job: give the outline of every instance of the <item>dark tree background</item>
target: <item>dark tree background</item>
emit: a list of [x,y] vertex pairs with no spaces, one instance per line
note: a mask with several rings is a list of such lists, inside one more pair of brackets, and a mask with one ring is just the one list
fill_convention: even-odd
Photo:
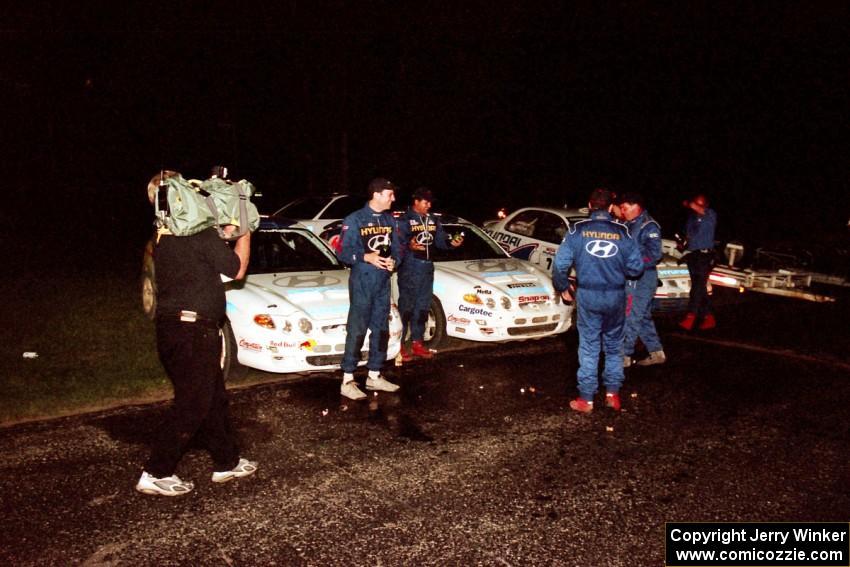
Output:
[[672,235],[684,217],[681,200],[701,190],[710,196],[720,216],[721,238],[751,241],[846,238],[848,215],[848,3],[686,3],[675,8],[647,2],[565,5],[560,2],[289,3],[257,5],[194,1],[173,4],[49,3],[11,9],[1,31],[0,100],[4,113],[2,144],[8,195],[1,217],[5,225],[25,238],[27,254],[102,249],[101,257],[134,259],[150,229],[151,213],[143,191],[148,178],[164,166],[201,178],[215,162],[229,165],[235,177],[250,178],[261,191],[260,209],[269,210],[304,192],[362,191],[373,175],[389,176],[402,187],[401,202],[421,183],[435,188],[441,208],[478,221],[493,217],[497,208],[537,204],[582,206],[590,189],[601,184],[646,193],[651,211]]

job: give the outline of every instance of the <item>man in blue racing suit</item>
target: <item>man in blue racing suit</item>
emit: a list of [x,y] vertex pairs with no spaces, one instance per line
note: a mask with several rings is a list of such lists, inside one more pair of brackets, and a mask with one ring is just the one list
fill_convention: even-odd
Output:
[[619,390],[624,380],[622,347],[625,315],[625,282],[627,276],[635,277],[641,274],[643,264],[638,247],[625,226],[614,221],[611,215],[614,194],[606,189],[595,189],[589,198],[590,218],[573,224],[558,249],[553,266],[553,284],[566,302],[575,299],[569,289],[569,270],[575,264],[577,280],[576,300],[578,312],[577,324],[579,335],[579,369],[577,375],[579,397],[570,402],[571,409],[587,414],[593,410],[593,399],[598,389],[599,350],[604,350],[605,358],[603,377],[606,389],[606,406],[620,410]]
[[402,337],[404,341],[410,329],[411,348],[409,350],[402,344],[402,360],[409,361],[414,357],[431,358],[434,354],[423,344],[425,323],[427,322],[433,291],[434,268],[432,255],[434,247],[445,250],[462,244],[462,236],[449,240],[438,217],[429,215],[433,198],[432,190],[421,186],[413,193],[413,204],[399,220],[399,231],[401,244],[404,254],[398,274],[399,296],[398,303],[403,325]]
[[687,264],[691,280],[691,286],[688,312],[678,326],[690,332],[696,324],[700,330],[712,329],[717,325],[712,311],[707,286],[708,279],[714,264],[715,255],[714,242],[717,223],[717,216],[714,210],[709,208],[707,198],[700,193],[692,199],[684,201],[683,205],[692,211],[686,222],[685,260]]
[[367,332],[370,331],[369,352],[367,364],[368,373],[366,389],[393,392],[398,390],[399,386],[388,381],[380,373],[386,358],[389,336],[388,320],[390,309],[390,275],[400,259],[400,249],[396,222],[389,210],[394,200],[395,185],[383,178],[377,178],[370,182],[368,189],[370,200],[363,208],[350,214],[344,219],[341,233],[341,249],[339,256],[342,262],[350,266],[349,287],[350,306],[347,320],[345,349],[342,363],[343,379],[340,394],[352,400],[366,399],[366,394],[360,390],[353,376]]
[[631,365],[636,342],[639,337],[649,353],[647,357],[635,363],[644,366],[665,363],[666,357],[652,317],[652,302],[658,286],[657,265],[662,257],[662,242],[660,225],[645,211],[643,197],[636,193],[625,193],[619,200],[619,216],[625,223],[640,250],[644,267],[642,275],[636,279],[628,279],[626,289],[626,317],[624,337],[624,368]]

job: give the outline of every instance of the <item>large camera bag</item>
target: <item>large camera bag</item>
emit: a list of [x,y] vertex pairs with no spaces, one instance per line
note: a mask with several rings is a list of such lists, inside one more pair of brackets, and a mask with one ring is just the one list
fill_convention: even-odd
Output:
[[177,236],[187,236],[195,234],[214,226],[221,237],[226,238],[220,226],[230,224],[240,227],[229,238],[237,238],[246,232],[255,230],[259,225],[259,214],[256,207],[249,199],[255,192],[254,185],[246,180],[235,182],[217,177],[213,177],[204,181],[184,179],[179,173],[160,181],[154,203],[157,227]]

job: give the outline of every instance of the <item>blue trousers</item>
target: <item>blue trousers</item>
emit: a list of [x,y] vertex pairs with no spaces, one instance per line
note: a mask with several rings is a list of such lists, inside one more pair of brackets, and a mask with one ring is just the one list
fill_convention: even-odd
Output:
[[347,320],[345,349],[341,369],[347,373],[353,373],[360,358],[360,353],[368,330],[370,334],[369,351],[367,366],[369,370],[379,371],[386,360],[389,336],[390,286],[389,273],[383,270],[378,270],[368,265],[360,263],[353,265],[349,279],[349,290],[350,306]]
[[577,376],[579,395],[586,400],[591,402],[598,389],[598,372],[600,350],[605,352],[605,360],[602,378],[608,393],[618,393],[624,379],[622,344],[624,333],[625,311],[625,291],[621,289],[601,291],[579,288],[577,293],[579,345],[578,349],[579,365]]
[[403,340],[407,335],[409,328],[411,341],[422,341],[424,337],[424,330],[427,320],[433,293],[434,267],[432,262],[409,257],[405,259],[400,268],[398,276],[399,294],[399,300],[398,304],[403,326],[402,333]]
[[652,303],[657,287],[657,273],[654,269],[645,272],[639,279],[627,282],[626,293],[626,315],[624,335],[624,354],[630,357],[634,352],[634,348],[638,337],[650,353],[663,350],[652,316]]

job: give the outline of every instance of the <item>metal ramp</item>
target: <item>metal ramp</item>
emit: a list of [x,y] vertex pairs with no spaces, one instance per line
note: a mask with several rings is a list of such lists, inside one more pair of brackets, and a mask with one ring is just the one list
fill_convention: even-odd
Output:
[[[734,266],[743,257],[743,245],[731,243],[726,246],[725,254],[728,264],[715,266],[709,277],[709,281],[716,286],[736,288],[741,292],[750,291],[793,298],[822,303],[827,302],[834,302],[835,298],[829,295],[813,292],[811,286],[816,276],[822,275],[811,272],[780,268],[776,269],[745,269]],[[759,250],[763,254],[770,254]]]

